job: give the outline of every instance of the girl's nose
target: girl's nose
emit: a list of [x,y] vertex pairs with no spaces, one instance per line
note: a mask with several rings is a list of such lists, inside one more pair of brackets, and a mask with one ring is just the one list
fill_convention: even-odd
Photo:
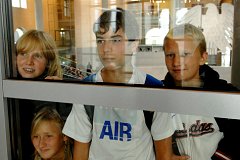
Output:
[[39,143],[39,147],[41,148],[46,146],[46,143],[44,138],[42,138],[44,137],[40,138]]
[[33,56],[31,55],[29,55],[26,60],[26,61],[28,65],[32,65],[34,63],[33,60]]

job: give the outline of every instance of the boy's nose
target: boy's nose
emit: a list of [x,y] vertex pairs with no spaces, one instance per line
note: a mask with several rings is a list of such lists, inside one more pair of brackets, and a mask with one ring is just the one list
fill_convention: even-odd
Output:
[[105,41],[103,45],[103,50],[105,54],[106,51],[106,53],[110,51],[112,46],[112,45],[111,41]]
[[181,62],[181,57],[177,54],[176,54],[173,60],[173,65],[176,66],[180,66]]

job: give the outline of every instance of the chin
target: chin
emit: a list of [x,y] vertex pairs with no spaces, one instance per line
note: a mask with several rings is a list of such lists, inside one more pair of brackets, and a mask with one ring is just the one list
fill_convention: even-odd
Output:
[[41,75],[30,74],[26,74],[24,75],[23,73],[22,77],[25,78],[35,78],[39,76]]
[[180,81],[178,82],[184,81],[184,78],[181,76],[175,76],[173,77],[175,81]]
[[24,76],[24,75],[21,77],[26,78],[35,78],[35,76],[30,75]]
[[120,67],[118,67],[114,65],[105,65],[104,68],[106,70],[112,71],[111,70],[113,71],[118,69]]

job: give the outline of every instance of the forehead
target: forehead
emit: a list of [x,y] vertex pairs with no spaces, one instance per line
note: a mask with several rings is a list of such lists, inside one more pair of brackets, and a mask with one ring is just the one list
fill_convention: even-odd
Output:
[[18,51],[20,52],[35,53],[42,53],[43,50],[42,50],[41,46],[37,45],[35,45],[27,44],[25,47]]
[[173,37],[168,37],[165,42],[166,48],[169,45],[177,45],[179,47],[184,48],[182,47],[186,48],[185,47],[189,48],[190,47],[195,48],[199,45],[199,41],[195,40],[190,36],[171,36]]
[[50,121],[44,120],[40,122],[39,123],[36,127],[35,132],[60,132],[60,129],[58,125],[55,121]]
[[[113,31],[111,27],[106,33],[104,33],[105,29],[101,28],[100,27],[100,32],[102,33],[97,33],[96,36],[98,38],[110,38],[118,36],[121,37],[126,37],[126,36],[122,28],[121,28],[116,32]],[[103,33],[105,34],[100,34]]]

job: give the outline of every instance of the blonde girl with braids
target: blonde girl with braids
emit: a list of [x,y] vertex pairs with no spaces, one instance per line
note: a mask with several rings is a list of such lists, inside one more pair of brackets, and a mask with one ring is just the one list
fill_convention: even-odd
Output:
[[22,78],[43,79],[62,79],[62,70],[59,61],[57,48],[54,40],[51,35],[43,31],[35,30],[29,30],[23,34],[17,42],[16,44],[17,60],[17,64],[18,76]]
[[64,125],[64,121],[63,120],[59,114],[55,109],[48,107],[44,107],[35,115],[32,122],[31,131],[31,137],[32,143],[35,149],[34,158],[34,160],[72,160],[72,153],[70,139],[62,133],[62,129]]

